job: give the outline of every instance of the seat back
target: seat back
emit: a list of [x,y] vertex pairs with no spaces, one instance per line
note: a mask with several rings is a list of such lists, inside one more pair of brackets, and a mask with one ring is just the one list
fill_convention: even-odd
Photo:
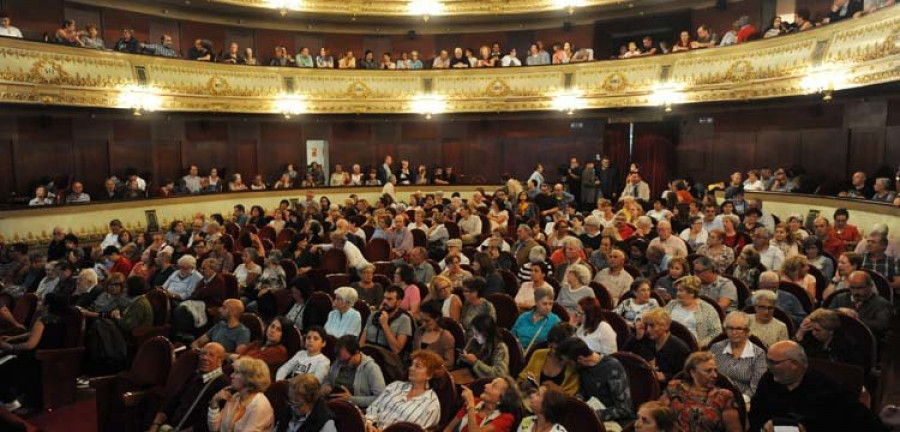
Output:
[[381,261],[386,261],[390,259],[390,245],[386,239],[380,238],[375,238],[368,241],[365,246],[363,252],[364,257],[370,262]]
[[283,329],[282,342],[286,349],[288,358],[292,358],[296,353],[304,349],[304,341],[302,336],[299,331],[295,326],[292,325],[287,328]]
[[890,285],[890,283],[885,276],[880,273],[874,271],[869,269],[862,269],[870,275],[878,291],[879,295],[883,297],[893,303],[893,290]]
[[240,319],[241,323],[249,329],[251,342],[254,341],[263,341],[265,337],[265,328],[262,320],[256,313],[243,313]]
[[396,354],[382,347],[371,344],[361,347],[361,352],[369,356],[381,367],[386,384],[399,380],[404,379],[405,373],[400,357]]
[[394,270],[394,266],[392,262],[388,261],[377,261],[372,263],[375,267],[375,274],[385,276],[388,278],[387,285],[382,285],[386,287],[392,284]]
[[412,229],[411,233],[413,237],[414,247],[427,247],[427,237],[425,232],[420,229]]
[[170,303],[169,298],[164,290],[159,288],[153,288],[145,295],[150,304],[153,311],[154,318],[153,325],[156,326],[161,326],[168,323],[170,316]]
[[630,389],[634,412],[644,403],[653,400],[657,400],[661,393],[660,383],[656,380],[653,366],[641,357],[629,352],[620,351],[612,354],[611,355],[621,363],[628,376]]
[[285,273],[285,280],[289,286],[297,276],[299,271],[297,265],[293,260],[287,259],[282,259],[279,263]]
[[368,304],[364,300],[358,299],[353,306],[354,309],[359,312],[361,317],[361,321],[364,325],[368,320],[368,318],[372,312]]
[[350,281],[351,279],[349,273],[334,273],[326,275],[326,279],[330,288],[330,291],[333,292],[338,288],[350,286]]
[[281,418],[286,411],[290,409],[288,403],[288,390],[289,382],[284,380],[282,381],[273,381],[264,393],[267,399],[268,399],[276,418]]
[[15,307],[12,312],[13,318],[20,324],[29,328],[36,311],[38,302],[38,297],[33,293],[24,293],[18,300],[15,305]]
[[519,309],[513,298],[504,293],[495,293],[487,296],[487,300],[492,303],[495,309],[497,318],[497,325],[502,328],[511,330],[519,314]]
[[611,296],[608,289],[601,283],[596,281],[590,281],[589,286],[594,292],[595,296],[599,302],[602,308],[606,310],[612,310],[614,306]]
[[445,221],[444,224],[445,227],[448,232],[449,239],[461,239],[461,231],[457,223],[452,221]]
[[64,348],[71,348],[83,346],[84,342],[85,328],[85,319],[80,310],[74,307],[70,307],[66,313],[62,317],[66,327],[66,335]]
[[639,278],[643,278],[643,275],[641,271],[637,268],[631,265],[624,265],[624,270],[635,279]]
[[522,347],[518,340],[514,337],[510,331],[504,328],[499,328],[500,339],[506,344],[509,354],[509,372],[510,376],[517,377],[525,365],[524,361],[525,355]]
[[822,359],[808,358],[810,369],[817,371],[830,378],[837,383],[857,399],[860,397],[862,388],[865,384],[865,374],[862,368],[858,366],[845,363],[834,362]]
[[632,338],[631,329],[623,317],[611,311],[603,310],[601,313],[602,319],[609,324],[616,333],[617,347],[621,350],[628,342]]
[[365,225],[361,227],[366,236],[366,239],[372,239],[375,229],[376,228],[370,225]]
[[531,359],[535,351],[543,349],[549,348],[549,344],[545,339],[545,341],[533,343],[531,347],[525,354],[524,364],[527,366]]
[[358,408],[349,402],[341,400],[329,400],[327,405],[334,415],[335,426],[336,430],[344,432],[366,432],[366,427],[365,420]]
[[346,255],[343,250],[333,248],[324,252],[321,258],[321,263],[319,269],[326,274],[339,273],[347,273],[348,269],[348,261]]
[[226,299],[240,299],[240,290],[239,285],[237,279],[233,274],[229,273],[220,273],[225,283],[226,291]]
[[276,308],[278,312],[278,315],[282,315],[286,314],[294,303],[291,293],[289,289],[284,289],[275,291],[271,294],[275,297]]
[[822,271],[814,266],[810,265],[808,267],[808,273],[814,277],[816,281],[816,294],[815,298],[817,303],[822,301],[824,292],[827,288],[829,284],[829,281],[822,272]]
[[296,235],[296,231],[292,228],[285,228],[277,234],[275,241],[276,248],[282,249],[287,248],[291,243]]
[[737,291],[738,303],[739,308],[744,306],[752,294],[748,287],[744,281],[738,278],[728,275],[723,275],[721,276],[731,281],[735,286]]
[[389,426],[382,431],[385,432],[425,432],[425,430],[420,426],[416,424],[408,422],[398,422]]
[[179,355],[173,364],[171,368],[165,384],[165,391],[166,399],[173,397],[178,390],[190,379],[197,369],[199,364],[199,351],[187,350]]
[[811,313],[813,306],[808,294],[806,290],[795,283],[787,281],[780,281],[779,284],[778,289],[792,294],[797,298],[807,314]]
[[458,406],[457,397],[458,399],[458,392],[454,383],[453,377],[444,365],[434,376],[430,381],[430,388],[436,393],[440,403],[441,409],[441,413],[439,425],[445,425],[451,421],[457,410]]
[[455,342],[455,349],[462,350],[465,348],[466,342],[465,332],[460,323],[448,317],[442,317],[439,321],[439,325],[453,335]]
[[[308,300],[309,306],[320,311],[330,311],[332,308],[332,299],[328,294],[321,292],[313,292]],[[316,315],[318,316],[317,322],[311,322],[308,324],[313,325],[324,326],[327,320],[327,313],[324,312]]]
[[161,336],[156,336],[143,343],[138,349],[131,366],[129,373],[129,378],[137,385],[143,388],[165,385],[174,361],[174,349],[169,340]]
[[[500,269],[499,272],[504,282],[504,289],[505,293],[514,298],[518,294],[519,284],[518,279],[512,271],[504,269]],[[514,258],[512,262],[515,262]]]
[[563,306],[558,303],[553,303],[552,312],[558,316],[562,322],[570,322],[570,316],[567,310]]
[[274,242],[277,236],[276,231],[273,227],[269,226],[265,226],[259,229],[258,236],[263,240],[269,240]]
[[676,321],[672,321],[670,325],[670,333],[680,339],[689,347],[692,352],[699,350],[699,345],[696,338],[690,330],[682,324]]
[[604,424],[598,417],[595,411],[583,401],[573,397],[567,397],[565,412],[566,414],[560,424],[569,432],[606,432]]
[[864,362],[864,371],[868,374],[874,365],[877,357],[877,342],[873,333],[863,322],[858,319],[842,313],[838,314],[842,326],[836,331],[842,331],[851,340],[859,344],[863,352]]

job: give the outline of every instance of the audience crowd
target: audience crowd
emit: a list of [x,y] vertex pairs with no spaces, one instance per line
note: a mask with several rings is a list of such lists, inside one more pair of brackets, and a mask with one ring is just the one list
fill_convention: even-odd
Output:
[[[809,216],[771,214],[758,199],[743,201],[744,190],[776,190],[792,183],[783,172],[732,176],[720,204],[709,189],[682,179],[673,180],[660,198],[654,200],[638,166],[629,167],[625,184],[606,184],[620,176],[610,158],[582,165],[573,157],[556,184],[540,165],[523,187],[513,177],[495,191],[479,189],[469,197],[415,193],[404,201],[384,197],[373,204],[355,197],[340,205],[308,191],[304,200],[267,209],[236,204],[231,215],[201,213],[153,233],[131,233],[114,219],[101,243],[84,245],[76,234],[57,228],[46,250],[0,242],[0,279],[3,283],[0,352],[14,357],[0,366],[0,398],[7,409],[20,411],[40,405],[40,375],[34,352],[63,347],[66,314],[81,314],[86,319],[84,385],[91,376],[124,370],[154,323],[169,322],[159,333],[199,357],[197,374],[184,379],[144,423],[151,431],[187,428],[217,430],[336,430],[335,403],[345,402],[362,409],[367,431],[379,431],[402,421],[450,432],[490,427],[494,431],[568,430],[575,424],[562,413],[590,412],[609,431],[634,425],[636,430],[771,430],[775,426],[801,425],[807,430],[887,430],[859,396],[874,389],[848,388],[840,372],[851,368],[869,377],[881,368],[880,352],[893,320],[892,291],[900,288],[897,246],[882,223],[865,233],[851,224],[848,210]],[[374,174],[415,181],[405,162],[396,172],[389,156]],[[18,322],[11,311],[27,300],[40,304],[34,322]],[[277,403],[272,388],[287,387],[287,405]],[[183,187],[203,184],[194,166]],[[466,384],[456,391],[446,383]]]

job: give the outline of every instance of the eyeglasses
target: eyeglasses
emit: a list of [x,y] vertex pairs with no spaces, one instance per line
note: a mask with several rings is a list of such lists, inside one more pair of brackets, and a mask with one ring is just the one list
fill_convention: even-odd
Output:
[[727,331],[741,331],[741,332],[749,330],[749,328],[747,327],[738,327],[726,326],[725,329]]
[[711,269],[698,268],[694,267],[696,268],[694,270],[695,274],[699,274],[707,271]]
[[766,310],[774,310],[775,308],[775,306],[768,306],[762,305],[758,305],[754,307],[757,309]]

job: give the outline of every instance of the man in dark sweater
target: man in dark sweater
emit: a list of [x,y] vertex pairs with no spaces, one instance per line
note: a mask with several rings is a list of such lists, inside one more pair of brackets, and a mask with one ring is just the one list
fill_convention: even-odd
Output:
[[210,399],[214,395],[228,384],[229,380],[222,372],[221,366],[225,356],[225,350],[220,344],[212,342],[207,344],[199,350],[199,360],[197,372],[167,399],[163,401],[160,411],[156,415],[148,432],[157,432],[164,423],[171,426],[176,430],[187,430],[200,431],[207,430],[207,411]]
[[560,357],[563,361],[573,364],[578,369],[580,381],[579,395],[595,410],[599,418],[605,423],[613,422],[622,425],[633,419],[632,404],[629,381],[626,371],[619,361],[613,357],[593,352],[581,338],[571,337],[562,341],[557,349]]
[[749,419],[751,431],[765,430],[770,431],[777,425],[801,425],[808,431],[850,430],[863,431],[886,431],[887,429],[869,410],[848,392],[825,376],[815,371],[808,370],[808,359],[802,347],[794,341],[782,341],[772,345],[767,352],[767,360],[769,372],[762,377],[750,405]]

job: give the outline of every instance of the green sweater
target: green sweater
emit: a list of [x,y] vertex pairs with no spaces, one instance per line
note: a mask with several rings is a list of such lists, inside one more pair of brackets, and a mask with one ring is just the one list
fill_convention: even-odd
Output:
[[124,333],[130,335],[133,330],[138,327],[148,326],[152,326],[154,317],[153,310],[146,295],[142,295],[132,301],[130,305],[122,312],[122,316],[118,323],[119,326]]

